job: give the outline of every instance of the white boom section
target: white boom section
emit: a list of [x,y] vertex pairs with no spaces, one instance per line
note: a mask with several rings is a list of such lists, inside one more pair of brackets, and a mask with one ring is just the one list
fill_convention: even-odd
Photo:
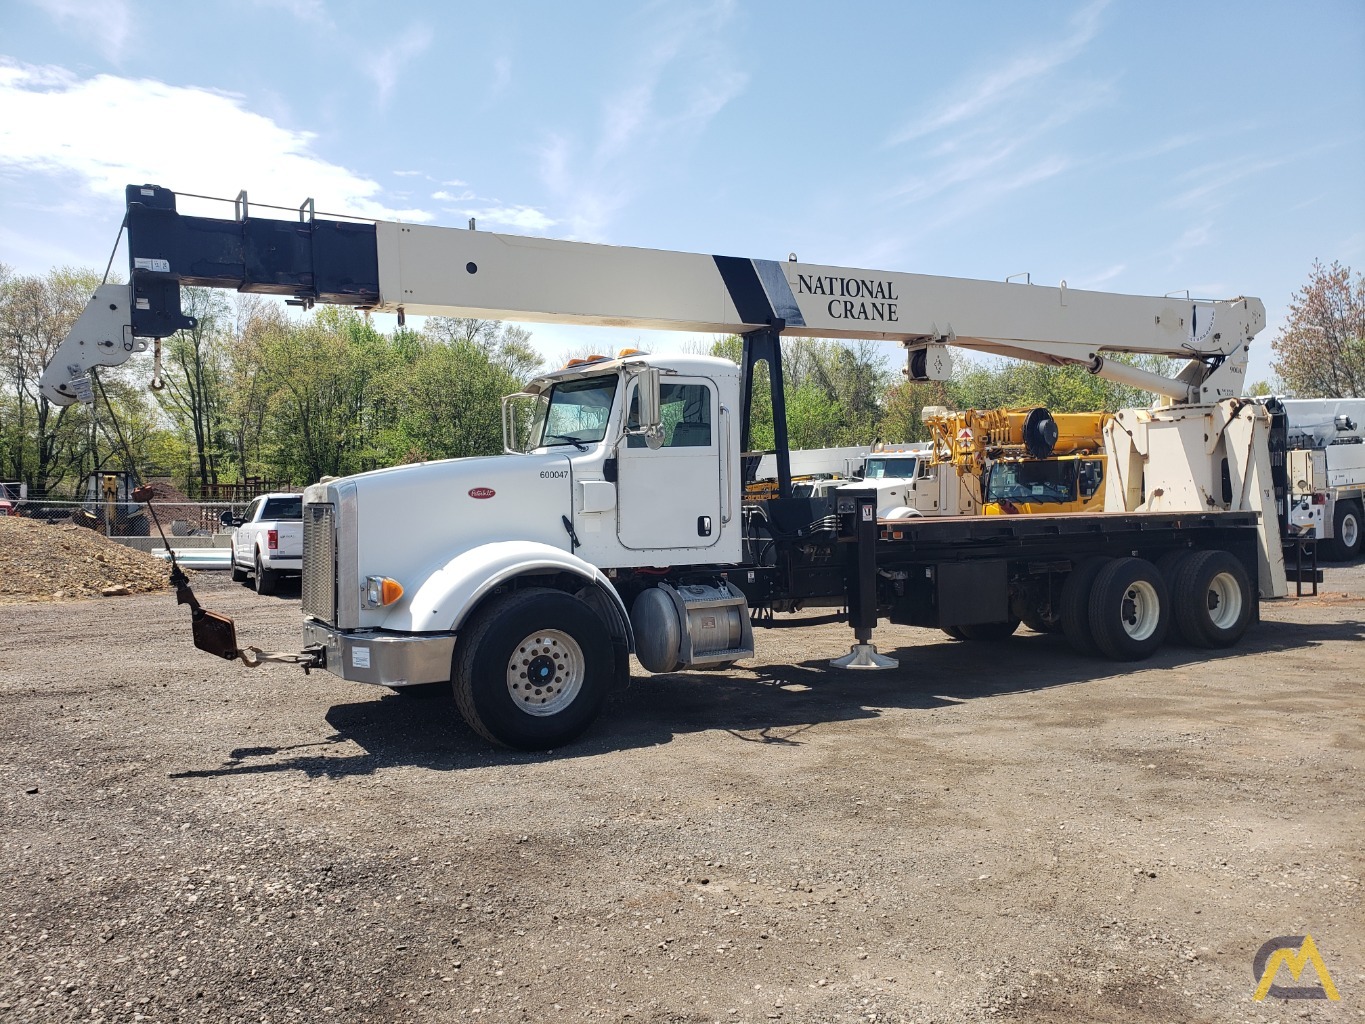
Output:
[[[1139,296],[778,261],[741,259],[382,222],[377,225],[381,309],[410,313],[697,332],[744,333],[783,319],[785,336],[896,340],[911,348],[940,343],[1042,363],[1086,365],[1094,372],[1184,401],[1200,402],[1241,395],[1248,344],[1265,325],[1265,306],[1256,298],[1211,301]],[[1104,360],[1104,352],[1155,355],[1206,361],[1187,366],[1179,381]]]
[[[1264,304],[1253,298],[1212,301],[1137,296],[987,281],[595,244],[379,221],[374,227],[379,298],[365,308],[414,314],[716,333],[741,333],[778,326],[789,336],[896,340],[911,350],[911,377],[946,380],[952,368],[946,344],[1051,365],[1081,364],[1094,373],[1166,395],[1178,403],[1205,403],[1241,395],[1249,343],[1265,324]],[[129,289],[104,287],[51,361],[43,379],[44,394],[60,405],[76,400],[83,372],[93,365],[115,365],[146,346],[133,344],[126,316]],[[1156,355],[1190,360],[1173,379],[1105,359],[1105,353]],[[163,264],[166,274],[184,273],[169,260],[147,259],[138,263]]]

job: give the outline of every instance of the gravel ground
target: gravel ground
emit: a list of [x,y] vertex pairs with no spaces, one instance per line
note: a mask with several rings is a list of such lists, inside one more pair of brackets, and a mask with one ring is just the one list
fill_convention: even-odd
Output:
[[[762,631],[755,661],[730,672],[635,677],[584,741],[546,756],[493,752],[460,723],[452,708],[277,665],[249,671],[193,650],[185,611],[167,594],[0,607],[4,852],[0,1020],[833,1022],[838,1021],[1353,1021],[1365,1016],[1365,916],[1361,906],[1365,567],[1328,568],[1327,596],[1269,604],[1241,648],[1212,656],[1173,646],[1137,668],[1079,658],[1055,638],[1023,634],[1002,645],[961,644],[929,631],[885,626],[876,640],[902,663],[896,672],[851,674],[824,667],[851,642],[845,627]],[[1269,937],[1313,934],[1342,1000],[1253,1003],[1252,955]],[[298,595],[266,598],[206,573],[195,584],[206,605],[237,617],[241,642],[276,650],[297,648]]]

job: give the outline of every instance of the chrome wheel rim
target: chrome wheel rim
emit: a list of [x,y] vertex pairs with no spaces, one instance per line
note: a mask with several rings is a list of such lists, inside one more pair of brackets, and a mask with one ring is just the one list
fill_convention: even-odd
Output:
[[1346,548],[1354,548],[1359,540],[1359,532],[1360,528],[1358,518],[1352,514],[1348,514],[1343,517],[1340,541]]
[[1222,631],[1233,627],[1240,616],[1242,608],[1242,595],[1236,579],[1231,573],[1223,572],[1216,575],[1209,583],[1207,594],[1207,607],[1211,623]]
[[1130,584],[1125,590],[1122,601],[1121,616],[1123,627],[1129,637],[1137,641],[1146,640],[1154,634],[1160,617],[1160,602],[1155,586],[1144,580],[1138,580]]
[[536,717],[550,716],[561,712],[571,705],[581,691],[585,675],[585,659],[581,648],[575,639],[561,630],[546,629],[534,632],[523,639],[512,651],[506,670],[506,686],[513,703],[522,711]]

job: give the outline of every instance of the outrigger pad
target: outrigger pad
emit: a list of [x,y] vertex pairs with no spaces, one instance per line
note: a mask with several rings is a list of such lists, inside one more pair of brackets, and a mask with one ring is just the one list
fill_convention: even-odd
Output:
[[236,660],[240,653],[236,641],[234,620],[230,617],[200,608],[195,608],[192,613],[192,630],[194,643],[196,648],[228,660]]

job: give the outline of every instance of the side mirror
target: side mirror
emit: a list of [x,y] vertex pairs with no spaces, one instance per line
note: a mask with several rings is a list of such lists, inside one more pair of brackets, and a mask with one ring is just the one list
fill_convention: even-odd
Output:
[[664,436],[661,418],[660,369],[654,366],[643,370],[637,377],[637,398],[639,410],[639,425],[638,432],[644,436],[647,446],[653,450],[662,447]]

